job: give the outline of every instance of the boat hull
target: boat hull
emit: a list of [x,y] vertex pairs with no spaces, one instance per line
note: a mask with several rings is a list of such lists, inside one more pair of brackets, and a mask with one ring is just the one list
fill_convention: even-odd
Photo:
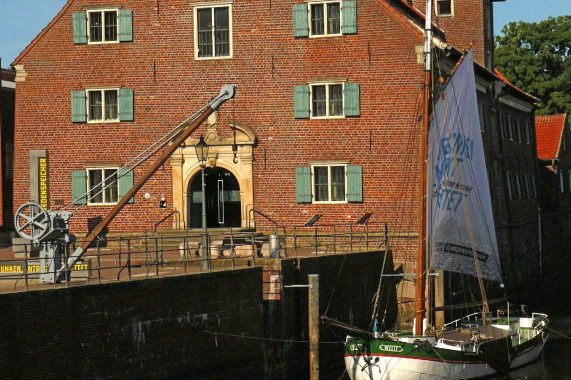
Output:
[[[363,340],[349,341],[346,345],[345,363],[349,375],[352,380],[394,380],[469,379],[492,375],[499,372],[484,362],[476,353],[456,350],[443,349],[410,343],[400,342],[387,339],[372,339],[367,342]],[[510,354],[509,370],[531,363],[538,358],[548,336],[541,333],[520,346],[514,347]]]

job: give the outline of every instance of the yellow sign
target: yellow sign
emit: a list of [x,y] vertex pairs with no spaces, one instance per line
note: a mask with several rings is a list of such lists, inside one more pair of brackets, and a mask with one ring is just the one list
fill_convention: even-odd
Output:
[[48,209],[49,205],[49,195],[48,172],[48,157],[39,157],[38,161],[39,165],[39,203],[44,209]]
[[[0,266],[0,273],[23,273],[24,264],[20,263],[6,263]],[[85,261],[80,263],[76,263],[72,269],[72,271],[83,271],[90,270],[90,261]],[[28,263],[27,268],[27,273],[40,273],[40,267],[39,263]],[[48,271],[48,267],[46,267],[46,271]]]

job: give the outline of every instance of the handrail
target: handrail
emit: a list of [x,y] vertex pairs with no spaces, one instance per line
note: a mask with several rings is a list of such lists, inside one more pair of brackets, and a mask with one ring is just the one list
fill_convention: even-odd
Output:
[[[462,321],[466,320],[471,323],[471,317],[476,316],[476,321],[478,320],[477,317],[482,315],[482,313],[480,312],[476,312],[471,314],[464,316],[463,317],[447,323],[442,326],[443,331],[444,330],[453,325],[457,326],[459,323],[463,323]],[[491,312],[488,312],[490,319],[492,318]]]
[[[180,235],[171,236],[160,234],[153,237],[148,236],[107,237],[105,252],[101,248],[101,242],[97,240],[95,246],[85,253],[84,258],[88,263],[86,277],[75,274],[73,281],[66,281],[66,286],[72,286],[93,280],[100,284],[104,282],[166,276],[173,274],[186,274],[188,270],[198,270],[202,258],[187,254],[187,246]],[[313,255],[315,251],[320,255],[347,253],[351,251],[365,251],[367,243],[375,246],[384,238],[381,231],[371,238],[366,236],[367,230],[356,232],[354,225],[352,234],[339,228],[327,231],[319,227],[317,250],[314,235],[310,233],[309,235],[298,234],[294,228],[293,235],[280,226],[278,230],[280,242],[280,257],[288,257],[300,254],[304,256]],[[266,242],[267,234],[261,236],[251,231],[232,231],[228,242],[226,232],[210,235],[217,240],[222,240],[222,257],[212,257],[213,262],[218,261],[215,268],[223,268],[232,262],[232,268],[239,266],[259,266],[268,262],[260,258],[258,248]],[[47,285],[39,283],[39,274],[36,269],[28,271],[29,264],[33,261],[36,266],[40,258],[20,259],[0,260],[0,266],[12,261],[21,267],[14,273],[1,273],[0,282],[9,281],[14,283],[14,291],[24,288],[28,290],[27,280],[34,279],[30,286]],[[70,279],[74,269],[66,267],[65,274],[70,273]],[[249,249],[241,248],[239,254],[235,248],[239,246],[248,246]],[[3,285],[0,293],[12,290]],[[67,262],[67,248],[62,259]],[[184,237],[189,242],[189,234],[187,230]],[[75,249],[70,246],[70,252]],[[82,244],[82,240],[75,243]]]
[[[278,234],[277,233],[278,229],[278,225],[276,221],[259,211],[253,208],[249,210],[249,215],[250,213],[254,213],[258,214],[269,221],[274,224],[274,233]],[[251,219],[253,219],[252,217]]]
[[174,210],[156,223],[154,225],[153,230],[156,234],[157,230],[157,227],[164,222],[173,215],[175,215],[174,222],[175,220],[176,229],[180,231],[180,213],[178,210],[174,209]]

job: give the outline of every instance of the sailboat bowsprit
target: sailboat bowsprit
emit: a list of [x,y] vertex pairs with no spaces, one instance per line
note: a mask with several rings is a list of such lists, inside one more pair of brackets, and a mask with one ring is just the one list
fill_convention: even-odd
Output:
[[[423,112],[425,123],[423,136],[428,136],[423,153],[427,159],[428,167],[422,168],[427,200],[419,216],[423,220],[419,242],[421,247],[419,256],[416,329],[414,334],[383,332],[363,334],[359,338],[348,336],[345,343],[345,362],[348,373],[352,380],[467,379],[502,373],[534,361],[540,353],[547,339],[547,314],[533,313],[531,317],[492,317],[484,289],[483,279],[501,284],[501,273],[478,113],[472,52],[468,51],[463,58],[434,106],[431,125],[428,133],[428,111]],[[430,269],[461,273],[477,278],[482,298],[482,312],[471,314],[443,325],[441,330],[429,335],[423,330],[426,273],[423,262],[426,252],[430,253]],[[430,62],[431,38],[431,0],[427,4],[425,57]],[[429,75],[425,75],[425,108],[428,103]]]

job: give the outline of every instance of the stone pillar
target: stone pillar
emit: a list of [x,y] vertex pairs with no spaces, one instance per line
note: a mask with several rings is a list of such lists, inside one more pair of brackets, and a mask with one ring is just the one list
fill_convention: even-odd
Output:
[[[184,157],[183,149],[179,149],[176,153],[172,155],[170,161],[172,170],[173,186],[173,208],[180,213],[180,221],[182,230],[186,228],[186,198],[185,200],[186,193],[186,189],[184,189],[183,171]],[[176,222],[173,218],[173,224]]]

